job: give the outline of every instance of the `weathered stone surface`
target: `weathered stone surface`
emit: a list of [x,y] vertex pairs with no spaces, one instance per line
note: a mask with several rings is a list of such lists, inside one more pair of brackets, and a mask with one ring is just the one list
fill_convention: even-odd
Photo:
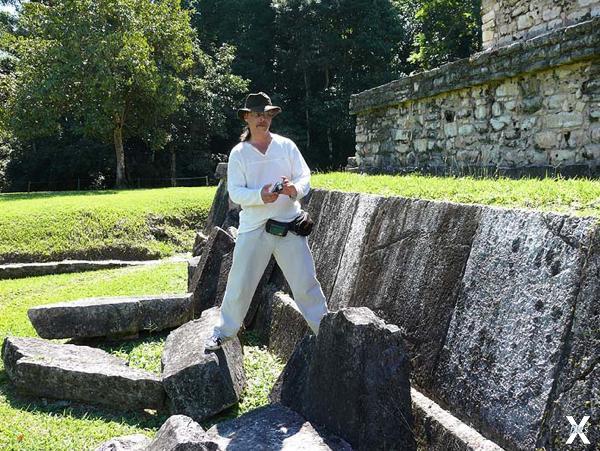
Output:
[[461,421],[415,389],[411,389],[411,396],[415,425],[414,429],[417,443],[417,449],[432,451],[502,451],[502,448],[484,437],[474,429]]
[[[563,340],[563,353],[560,372],[548,405],[549,409],[545,415],[548,419],[543,426],[537,448],[544,447],[548,450],[572,449],[577,450],[591,450],[600,443],[600,326],[600,253],[600,229],[596,229],[594,241],[587,253],[581,283],[573,316],[573,322],[569,333]],[[578,437],[571,446],[565,443],[571,432],[571,425],[566,419],[567,414],[571,416],[579,423],[584,416],[591,416],[586,426],[586,436],[591,443],[587,447]]]
[[101,404],[124,410],[138,410],[147,408],[161,410],[164,406],[165,393],[159,377],[146,371],[129,367],[126,362],[101,350],[83,346],[55,343],[36,338],[24,338],[10,337],[5,339],[2,349],[2,356],[7,374],[12,382],[19,390],[33,395],[57,399],[66,399],[95,404]]
[[219,448],[215,443],[205,440],[205,432],[203,428],[191,418],[183,415],[173,415],[163,424],[157,433],[156,437],[145,451],[191,451],[218,450]]
[[517,449],[534,449],[555,379],[579,290],[585,251],[589,248],[595,220],[529,212],[486,208],[482,213],[479,227],[475,236],[463,278],[462,287],[451,322],[436,374],[437,381],[428,388],[443,404],[452,406],[454,413],[471,421],[484,433],[502,445]]
[[193,276],[198,266],[201,256],[197,256],[192,258],[188,260],[188,277],[187,282],[188,292],[191,292],[191,288],[192,284]]
[[271,299],[271,321],[268,345],[268,350],[281,358],[286,362],[293,352],[297,344],[309,331],[308,325],[293,299],[289,296],[282,292],[276,292]]
[[[328,306],[329,310],[335,310],[348,306],[357,281],[362,253],[368,237],[373,225],[373,221],[379,208],[384,202],[384,198],[380,196],[374,196],[361,194],[359,196],[356,209],[352,218],[350,229],[345,239],[343,253],[339,263],[336,277],[334,285],[328,300]],[[325,219],[330,221],[335,220],[335,217],[328,216],[328,212],[324,211]]]
[[192,257],[196,257],[200,256],[205,245],[208,240],[208,236],[201,232],[197,232],[195,238],[195,240],[192,251]]
[[233,251],[235,241],[229,234],[219,227],[215,227],[212,231],[210,235],[189,287],[189,291],[193,292],[194,313],[194,317],[198,318],[203,311],[216,305],[217,300],[216,297],[217,289],[223,256]]
[[182,295],[163,295],[132,297],[91,298],[82,300],[45,305],[29,309],[28,316],[36,331],[43,338],[53,339],[64,338],[114,337],[131,335],[143,330],[154,331],[177,327],[192,319],[192,298],[190,293]]
[[219,309],[215,307],[203,312],[201,318],[187,323],[170,333],[166,341],[162,357],[162,373],[163,383],[172,413],[186,415],[197,421],[201,421],[214,415],[237,403],[245,383],[245,376],[242,364],[242,347],[237,337],[224,345],[222,349],[212,352],[204,350],[204,343],[211,335],[218,320]]
[[127,436],[117,437],[103,443],[96,448],[95,451],[146,451],[147,447],[151,443],[151,439],[142,434],[135,434]]
[[271,405],[256,409],[237,418],[220,423],[214,426],[206,432],[205,438],[216,443],[224,450],[233,451],[260,450],[264,451],[329,450],[352,451],[350,445],[339,438],[331,435],[324,431],[318,431],[315,426],[291,410],[281,405]]
[[227,180],[225,176],[219,182],[206,222],[204,229],[204,235],[210,235],[214,229],[214,227],[222,227],[227,215],[229,208],[229,198],[227,190]]
[[[356,242],[364,242],[362,248],[348,247],[347,269],[339,276],[341,287],[336,305],[367,306],[387,322],[400,326],[414,369],[411,375],[417,385],[428,385],[446,335],[448,324],[451,318],[480,214],[480,207],[443,202],[436,202],[402,198],[386,198],[365,209],[367,221],[358,224]],[[348,281],[354,281],[354,287],[350,290],[344,274],[351,274],[356,272],[356,276],[348,276]],[[375,211],[375,216],[369,220],[371,211]],[[365,223],[370,224],[365,232]]]
[[289,359],[297,344],[308,331],[309,333],[309,327],[294,301],[291,297],[282,291],[278,291],[275,286],[269,285],[262,291],[260,312],[257,315],[257,319],[253,325],[253,329],[267,345],[269,350],[285,361]]
[[309,244],[311,248],[315,264],[316,273],[326,298],[328,299],[335,281],[339,264],[345,244],[346,237],[350,229],[352,219],[359,195],[350,193],[344,193],[333,191],[314,190],[307,210],[315,222],[313,231],[309,237]]
[[[321,425],[344,439],[354,447],[360,449],[381,449],[390,445],[405,450],[416,449],[411,429],[413,422],[410,400],[409,365],[408,357],[403,348],[400,332],[396,326],[386,324],[365,307],[346,309],[327,314],[322,321],[312,354],[297,349],[290,360],[290,365],[300,366],[299,373],[284,372],[279,385],[279,395],[273,394],[272,399],[279,398],[284,405],[288,405],[313,423]],[[299,346],[311,347],[311,338],[305,338]],[[308,363],[308,371],[299,365],[303,360]],[[382,418],[393,418],[395,421],[382,421]]]

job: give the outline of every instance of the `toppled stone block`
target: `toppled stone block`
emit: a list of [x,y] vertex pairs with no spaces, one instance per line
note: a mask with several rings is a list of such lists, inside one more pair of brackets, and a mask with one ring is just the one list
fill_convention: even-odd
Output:
[[115,438],[103,443],[96,448],[95,451],[146,451],[152,440],[143,434],[134,434]]
[[216,305],[216,295],[223,256],[233,251],[235,243],[235,241],[229,234],[219,227],[215,227],[211,233],[195,272],[189,285],[189,289],[194,295],[194,317],[198,319],[203,311]]
[[281,405],[270,405],[253,410],[235,419],[222,422],[214,426],[206,432],[205,438],[219,445],[220,449],[231,451],[263,450],[267,451],[324,450],[352,451],[350,445],[341,439],[316,428],[315,426],[295,412]]
[[188,450],[199,451],[213,451],[220,450],[216,444],[206,440],[204,436],[205,432],[203,428],[191,418],[183,415],[173,415],[163,424],[157,433],[156,437],[145,451],[184,451]]
[[[530,212],[486,208],[483,212],[472,246],[462,282],[462,286],[436,373],[436,383],[427,388],[444,405],[452,406],[453,413],[470,421],[480,430],[502,446],[518,449],[534,449],[556,383],[576,305],[582,307],[580,320],[585,323],[583,316],[590,312],[592,298],[585,302],[578,301],[578,293],[582,293],[581,278],[592,236],[597,229],[596,220]],[[575,361],[581,357],[587,366],[596,359],[583,357],[591,352],[583,345],[580,356],[572,355]],[[596,285],[587,296],[598,296]],[[581,342],[593,346],[593,339]]]
[[293,352],[297,344],[309,331],[309,326],[292,298],[284,293],[278,292],[273,295],[271,305],[271,325],[269,334],[268,349],[286,362]]
[[273,285],[268,285],[263,292],[261,308],[256,321],[253,329],[267,345],[269,351],[275,354],[285,361],[288,361],[298,343],[307,332],[309,332],[309,327],[293,299],[288,295],[281,291],[277,291]]
[[170,333],[166,341],[162,357],[162,379],[172,414],[184,414],[197,421],[201,421],[214,415],[237,403],[245,383],[245,375],[242,363],[242,347],[237,337],[226,343],[217,351],[205,351],[204,343],[211,335],[219,317],[219,309],[215,307],[203,312],[201,318],[187,323]]
[[133,335],[143,330],[156,331],[177,327],[192,319],[192,298],[190,293],[182,295],[165,295],[126,297],[92,298],[69,302],[65,302],[40,306],[29,309],[28,316],[36,331],[40,337],[50,339],[69,338],[116,337]]
[[[322,320],[318,336],[314,339],[309,336],[302,340],[289,362],[271,398],[295,410],[310,421],[323,427],[346,440],[352,447],[360,449],[382,449],[391,444],[398,449],[407,450],[417,449],[412,433],[413,421],[411,406],[408,357],[404,349],[399,329],[380,320],[367,307],[345,309],[327,314]],[[288,371],[291,366],[299,369],[296,374]],[[302,346],[313,347],[312,351],[300,348]],[[382,418],[393,418],[395,421],[382,421]]]
[[58,399],[65,399],[94,404],[101,404],[124,410],[156,409],[161,411],[164,407],[165,393],[159,376],[143,370],[129,367],[125,361],[101,350],[89,347],[54,343],[36,338],[9,337],[5,339],[2,349],[2,356],[7,374],[18,390],[37,396]]
[[201,255],[203,249],[208,240],[208,236],[201,232],[197,232],[195,238],[195,240],[192,251],[192,255],[193,257],[197,257]]

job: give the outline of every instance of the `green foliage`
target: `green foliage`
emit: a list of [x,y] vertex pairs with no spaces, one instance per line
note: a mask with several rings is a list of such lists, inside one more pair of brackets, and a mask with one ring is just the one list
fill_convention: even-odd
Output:
[[75,121],[87,135],[111,141],[116,121],[122,120],[128,125],[125,129],[126,135],[142,136],[149,140],[163,130],[152,130],[157,119],[172,113],[183,102],[181,73],[192,66],[192,31],[189,25],[189,13],[181,9],[178,1],[121,0],[111,1],[71,0],[54,3],[50,6],[38,3],[25,3],[19,24],[29,32],[17,40],[15,50],[19,57],[18,72],[18,90],[13,106],[15,116],[14,129],[24,139],[60,133],[63,121]]
[[497,206],[532,209],[557,212],[580,216],[591,216],[600,218],[600,180],[550,178],[544,179],[524,179],[518,180],[505,178],[491,179],[478,179],[470,177],[440,177],[417,175],[394,176],[390,175],[366,175],[338,172],[314,174],[311,183],[314,188],[377,194],[387,196],[395,196]]
[[195,236],[194,231],[202,227],[207,216],[215,191],[214,187],[196,188],[174,188],[128,191],[44,193],[27,195],[11,194],[0,195],[0,262],[5,263],[23,261],[45,261],[69,258],[102,259],[111,258],[138,259],[157,258],[191,250]]
[[415,15],[415,19],[419,31],[415,37],[416,51],[411,54],[409,61],[417,64],[423,69],[432,69],[450,61],[468,57],[481,49],[481,0],[411,0],[420,6]]

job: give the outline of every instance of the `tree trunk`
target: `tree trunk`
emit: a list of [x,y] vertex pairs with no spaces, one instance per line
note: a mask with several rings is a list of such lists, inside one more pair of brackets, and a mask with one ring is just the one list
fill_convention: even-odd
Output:
[[116,170],[116,182],[115,184],[117,188],[122,188],[126,186],[125,163],[125,159],[123,143],[122,136],[122,125],[119,121],[115,126],[113,134],[114,136],[114,143],[116,155],[116,161],[117,165]]
[[330,126],[327,126],[327,137],[328,143],[329,157],[329,161],[330,167],[333,171],[333,160],[334,156],[333,149],[333,145]]
[[177,186],[176,175],[176,152],[174,146],[171,146],[171,184],[172,188]]
[[303,74],[305,89],[305,107],[306,129],[306,150],[310,149],[310,124],[309,101],[309,88],[308,79],[306,71],[306,67],[304,65],[303,70]]

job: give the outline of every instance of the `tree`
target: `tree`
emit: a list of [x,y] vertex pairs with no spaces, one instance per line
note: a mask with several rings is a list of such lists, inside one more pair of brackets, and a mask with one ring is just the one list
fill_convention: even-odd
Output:
[[14,49],[19,58],[15,93],[10,102],[12,128],[21,139],[60,135],[66,127],[71,127],[87,136],[113,143],[116,157],[116,186],[124,186],[127,181],[123,141],[128,137],[138,137],[155,149],[165,145],[169,138],[169,131],[163,120],[177,110],[183,101],[184,77],[193,65],[193,31],[190,26],[190,12],[182,9],[179,0],[65,0],[60,2],[28,3],[22,5],[20,24],[27,31],[26,35],[18,38]]
[[481,49],[481,0],[417,0],[419,7],[415,15],[415,21],[419,30],[415,38],[416,49],[411,55],[409,61],[417,64],[423,69],[431,69],[451,61],[468,57]]

